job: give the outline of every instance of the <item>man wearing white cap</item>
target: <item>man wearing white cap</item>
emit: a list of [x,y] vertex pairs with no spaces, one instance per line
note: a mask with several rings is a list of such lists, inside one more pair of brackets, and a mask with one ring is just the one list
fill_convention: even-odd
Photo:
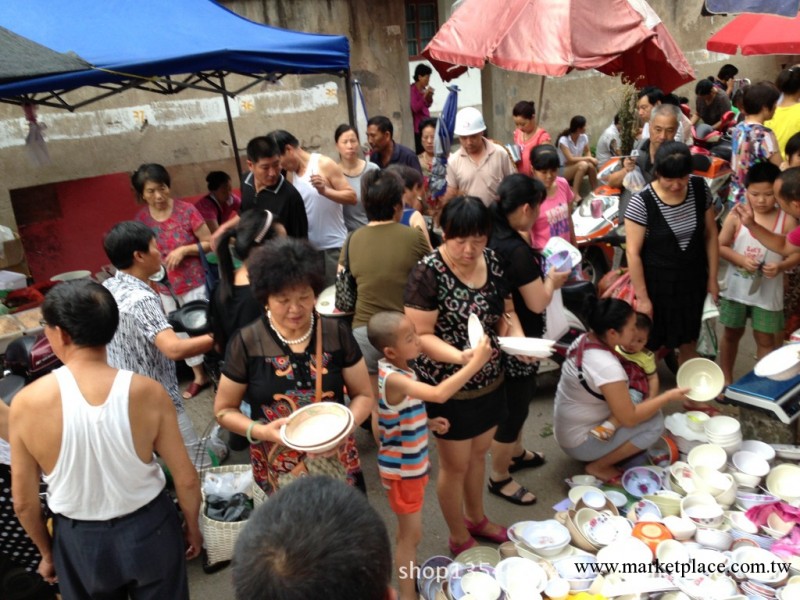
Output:
[[454,132],[459,138],[460,148],[449,156],[446,173],[447,189],[443,199],[443,205],[457,195],[469,195],[478,197],[488,206],[497,200],[497,188],[505,176],[517,171],[505,148],[484,137],[486,126],[481,113],[473,107],[462,108],[457,114]]

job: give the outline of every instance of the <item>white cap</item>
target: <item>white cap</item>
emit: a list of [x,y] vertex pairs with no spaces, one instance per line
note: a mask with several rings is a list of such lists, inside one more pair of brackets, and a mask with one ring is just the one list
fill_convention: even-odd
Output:
[[486,126],[484,120],[480,111],[473,107],[467,107],[462,109],[457,113],[455,123],[454,134],[460,136],[467,136],[477,134],[486,130]]

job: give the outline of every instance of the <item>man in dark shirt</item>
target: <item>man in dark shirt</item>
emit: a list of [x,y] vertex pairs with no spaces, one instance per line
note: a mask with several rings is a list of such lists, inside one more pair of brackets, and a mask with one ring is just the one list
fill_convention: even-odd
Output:
[[696,124],[701,119],[705,123],[715,129],[719,129],[722,125],[722,116],[727,112],[731,110],[731,103],[726,93],[718,88],[709,79],[705,79],[698,82],[695,89],[696,97],[696,113],[692,118],[692,124]]
[[367,138],[372,151],[370,160],[381,168],[385,168],[393,164],[399,164],[409,166],[422,173],[420,162],[418,158],[411,149],[395,142],[393,138],[393,124],[386,116],[375,116],[368,120],[367,133]]
[[[280,169],[280,151],[275,142],[263,136],[251,139],[247,146],[247,163],[250,171],[244,176],[241,191],[241,213],[251,210],[269,210],[280,220],[290,237],[308,239],[308,222],[304,203],[302,197],[293,185],[285,179]],[[240,217],[236,216],[225,222],[212,236],[212,246],[216,247],[216,243],[224,231],[238,224]]]

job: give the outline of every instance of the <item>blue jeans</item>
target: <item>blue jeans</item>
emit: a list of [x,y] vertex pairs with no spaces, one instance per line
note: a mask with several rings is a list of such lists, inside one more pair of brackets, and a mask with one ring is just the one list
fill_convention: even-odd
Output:
[[105,521],[81,521],[58,515],[54,517],[53,555],[61,593],[64,600],[154,600],[185,600],[189,598],[183,535],[176,508],[166,492],[162,491],[153,501],[126,516]]

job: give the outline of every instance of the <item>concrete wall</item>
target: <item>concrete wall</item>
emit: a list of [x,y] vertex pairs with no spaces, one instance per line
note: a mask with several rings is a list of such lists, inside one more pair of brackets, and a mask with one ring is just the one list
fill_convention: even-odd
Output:
[[[19,107],[0,104],[0,222],[17,230],[9,190],[121,172],[130,172],[143,162],[160,162],[169,168],[173,177],[173,192],[178,196],[205,192],[205,172],[222,167],[232,175],[236,174],[222,97],[207,93],[191,91],[168,97],[134,90],[87,106],[73,113],[43,108],[39,112],[40,121],[47,125],[45,135],[52,164],[44,167],[33,166],[28,159],[24,143],[28,128]],[[305,31],[347,35],[351,41],[351,65],[354,75],[361,80],[370,114],[385,114],[395,121],[397,139],[412,142],[404,32],[404,8],[402,2],[371,2],[367,0],[235,0],[222,3],[245,17],[272,25]],[[344,80],[333,75],[286,76],[279,85],[258,85],[230,102],[241,152],[250,138],[280,127],[293,132],[305,146],[336,156],[332,136],[337,125],[348,120]],[[86,198],[99,204],[98,218],[102,218],[102,202],[113,202],[115,198]],[[213,27],[206,33],[213,36]]]
[[[580,113],[587,118],[589,132],[593,146],[602,131],[611,121],[617,109],[621,91],[619,80],[593,71],[576,71],[560,79],[547,78],[544,84],[543,105],[538,105],[541,77],[505,71],[494,67],[487,67],[482,73],[484,115],[491,135],[497,140],[510,141],[514,127],[511,112],[513,105],[519,100],[536,100],[540,123],[554,136],[567,127],[572,116]],[[763,79],[774,80],[783,63],[796,62],[786,57],[746,57],[709,53],[705,48],[706,40],[732,17],[700,17],[703,0],[649,0],[650,4],[660,17],[695,70],[698,78],[716,74],[720,66],[729,62],[739,66],[740,75],[754,81]],[[677,89],[676,93],[690,98],[694,103],[694,82]]]

